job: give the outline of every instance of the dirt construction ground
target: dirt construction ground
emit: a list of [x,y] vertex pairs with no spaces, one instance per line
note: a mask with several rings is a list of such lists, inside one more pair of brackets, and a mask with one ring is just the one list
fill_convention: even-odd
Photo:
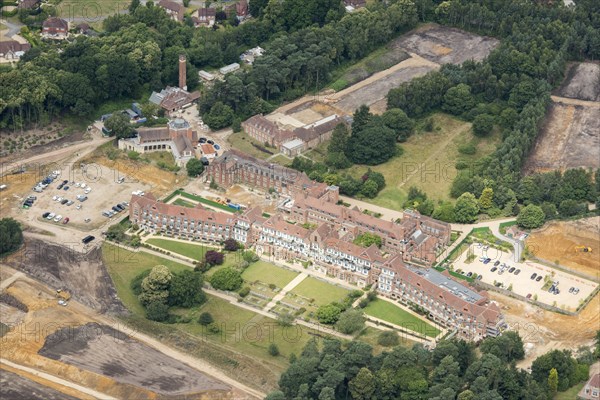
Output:
[[[31,368],[103,393],[113,398],[176,398],[184,394],[186,399],[230,398],[230,387],[168,355],[159,351],[137,338],[139,334],[119,325],[117,330],[104,324],[105,319],[74,300],[69,301],[67,306],[58,305],[55,291],[22,275],[7,286],[6,293],[25,306],[27,313],[22,323],[11,327],[0,343],[2,358],[27,368]],[[44,386],[63,391],[63,386],[54,381]],[[31,384],[23,381],[20,387]]]
[[493,49],[499,44],[498,40],[493,38],[480,36],[457,29],[431,24],[429,24],[399,38],[394,45],[408,52],[417,54],[422,57],[438,64],[460,64],[468,60],[480,61],[486,58]]
[[374,111],[380,113],[384,111],[384,102],[389,90],[438,68],[445,63],[460,64],[469,59],[482,60],[500,43],[495,39],[479,36],[456,29],[429,24],[400,37],[390,46],[398,51],[409,53],[411,57],[397,64],[339,92],[327,97],[327,101],[336,102],[336,107],[351,115],[361,104],[374,105]]
[[159,352],[143,344],[123,333],[107,326],[94,323],[90,323],[74,328],[70,327],[58,330],[47,337],[43,347],[39,350],[40,355],[72,365],[85,370],[111,377],[118,382],[138,386],[163,395],[173,395],[197,392],[205,390],[227,390],[228,386],[199,373],[176,360],[165,357]]
[[528,172],[533,172],[583,167],[588,168],[600,168],[600,103],[595,103],[559,98],[553,98],[554,101],[549,108],[546,118],[532,150],[525,169]]
[[589,101],[600,101],[600,64],[594,63],[575,63],[570,65],[567,71],[565,79],[563,83],[557,90],[555,94],[562,97],[570,98]]
[[[600,216],[576,221],[550,223],[540,230],[533,232],[527,240],[528,249],[537,257],[552,263],[557,262],[561,265],[574,270],[600,279]],[[584,252],[575,248],[578,246],[584,246],[592,248],[592,252]]]
[[0,398],[14,400],[75,400],[76,398],[28,379],[15,373],[4,370],[0,370]]

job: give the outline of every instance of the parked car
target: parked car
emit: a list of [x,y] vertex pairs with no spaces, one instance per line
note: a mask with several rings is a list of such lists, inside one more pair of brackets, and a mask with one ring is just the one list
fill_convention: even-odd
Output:
[[220,146],[218,144],[214,144],[214,149],[216,150],[220,150]]
[[82,208],[82,205],[80,204],[76,206],[76,209],[79,210]]
[[488,264],[491,260],[491,258],[486,258],[483,263],[486,264]]
[[67,199],[63,199],[60,203],[63,205],[64,205],[69,201]]
[[533,296],[532,295],[530,292],[529,294],[527,294],[526,298],[529,299]]
[[203,137],[200,137],[199,139],[199,143],[202,144],[206,143],[207,141],[207,139]]
[[518,269],[514,272],[514,275],[519,275],[521,271],[522,270]]
[[542,278],[542,276],[540,275],[536,278],[536,282],[539,282]]
[[214,141],[212,140],[207,140],[207,143],[213,145],[214,145]]
[[573,293],[574,289],[574,287],[570,287],[569,289],[569,293]]
[[46,218],[46,219],[51,220],[55,217],[56,214],[51,212]]
[[62,202],[63,198],[64,197],[59,197],[61,196],[57,197],[56,201],[58,202]]
[[90,193],[92,189],[89,187],[87,187],[84,192],[85,194],[89,194]]
[[69,186],[64,186],[63,190],[67,191],[68,189],[69,191]]
[[84,221],[86,223],[88,223],[92,220],[89,218],[85,218]]
[[58,185],[57,188],[58,190],[62,189],[64,185],[62,183]]
[[62,222],[63,224],[67,224],[70,220],[67,216]]
[[534,280],[537,276],[537,273],[533,273],[530,278],[530,279]]
[[470,277],[474,274],[472,272],[468,272],[466,276],[469,277]]
[[52,200],[55,201],[58,199],[58,195],[57,197],[56,195],[52,197]]
[[75,203],[71,200],[68,200],[66,204],[68,206],[70,206]]
[[54,219],[55,222],[57,222],[61,221],[63,217],[61,215],[57,215]]
[[574,290],[573,294],[578,294],[580,290],[579,288],[575,287]]
[[95,239],[95,237],[91,235],[89,235],[87,236],[82,239],[82,243],[87,244]]
[[500,261],[496,261],[494,264],[494,266],[498,266],[500,263]]
[[117,213],[121,211],[122,210],[120,210],[115,206],[113,206],[112,209],[115,213]]
[[492,267],[491,272],[495,272],[497,269],[497,267]]
[[68,180],[63,180],[62,183],[62,185],[64,185],[68,183]]
[[515,267],[511,267],[508,271],[509,273],[513,273],[511,272],[515,271],[516,268]]
[[46,212],[42,214],[42,218],[47,218],[50,214],[50,212]]

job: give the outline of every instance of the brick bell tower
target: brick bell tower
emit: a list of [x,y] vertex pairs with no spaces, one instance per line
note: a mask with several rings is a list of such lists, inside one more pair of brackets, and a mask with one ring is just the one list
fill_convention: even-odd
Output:
[[183,53],[179,57],[179,87],[184,90],[187,90],[186,81],[186,57]]

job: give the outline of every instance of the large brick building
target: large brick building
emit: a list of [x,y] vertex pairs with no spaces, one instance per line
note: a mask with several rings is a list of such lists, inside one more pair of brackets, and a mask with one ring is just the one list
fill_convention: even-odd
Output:
[[[486,292],[478,292],[429,267],[414,266],[415,254],[420,255],[418,247],[431,241],[436,249],[448,244],[449,225],[419,215],[415,212],[407,212],[399,223],[382,221],[362,213],[357,209],[338,208],[330,201],[337,199],[337,190],[329,187],[317,198],[318,202],[311,200],[312,196],[301,193],[297,197],[305,200],[296,202],[290,208],[294,211],[283,211],[267,217],[258,206],[239,214],[233,214],[208,210],[199,205],[193,208],[162,203],[150,195],[142,196],[133,195],[130,203],[130,221],[148,232],[206,242],[221,242],[228,238],[234,238],[248,248],[252,247],[260,256],[282,260],[297,260],[310,261],[310,268],[361,287],[374,284],[380,294],[408,305],[417,306],[427,310],[431,319],[456,331],[460,336],[475,340],[498,335],[505,324],[498,307],[490,302]],[[385,243],[398,241],[404,245],[401,249],[372,245],[366,248],[352,243],[358,232],[375,232],[383,238]],[[425,238],[408,245],[417,231]],[[428,247],[426,261],[431,264]],[[387,234],[396,235],[391,240]]]
[[333,131],[337,125],[346,121],[337,115],[334,114],[313,123],[292,129],[284,127],[262,115],[255,115],[242,123],[242,127],[244,131],[249,136],[262,144],[265,143],[273,147],[290,156],[294,156],[301,152],[317,146],[325,141],[330,139]]
[[324,195],[328,190],[328,186],[324,183],[320,183],[310,180],[306,174],[289,168],[259,160],[239,151],[233,149],[226,152],[212,162],[205,170],[202,176],[206,181],[213,181],[218,185],[226,188],[236,184],[242,184],[265,191],[273,190],[280,194],[290,196],[303,192],[318,198]]

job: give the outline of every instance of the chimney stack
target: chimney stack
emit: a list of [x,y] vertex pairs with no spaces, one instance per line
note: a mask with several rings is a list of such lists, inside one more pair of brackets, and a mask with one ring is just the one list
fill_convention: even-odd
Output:
[[179,57],[179,87],[184,90],[187,90],[186,81],[186,57],[183,53]]

